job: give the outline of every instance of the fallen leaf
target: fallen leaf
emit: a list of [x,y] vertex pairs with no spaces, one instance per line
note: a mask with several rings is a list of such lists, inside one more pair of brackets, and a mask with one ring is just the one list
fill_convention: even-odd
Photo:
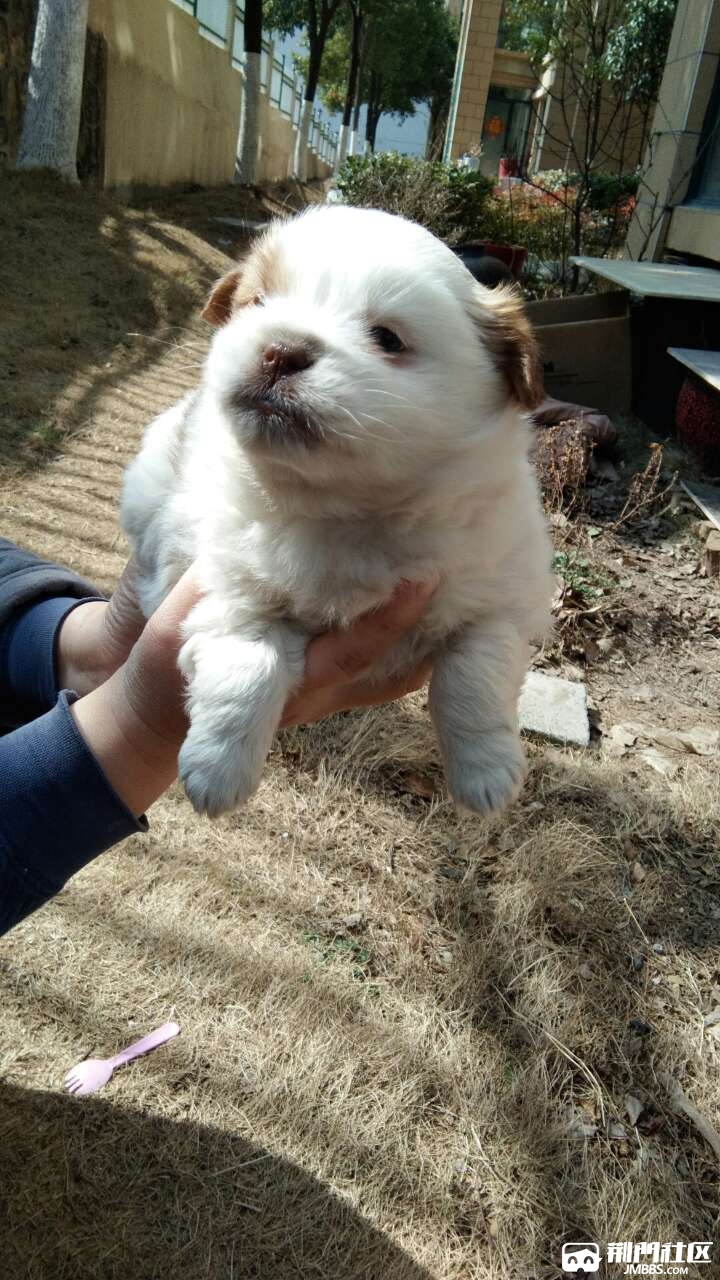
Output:
[[630,1123],[635,1126],[644,1109],[644,1103],[634,1095],[630,1094],[626,1094],[624,1099],[626,1112]]
[[656,743],[671,750],[706,756],[716,754],[720,743],[720,730],[699,726],[687,731],[674,731],[662,730],[648,731],[648,735]]
[[669,779],[676,777],[680,769],[679,764],[661,752],[651,748],[641,753],[642,759],[659,774]]
[[582,1140],[594,1137],[597,1132],[597,1126],[582,1118],[582,1116],[577,1115],[570,1118],[567,1129],[569,1138]]
[[437,793],[437,787],[435,781],[428,776],[415,773],[411,773],[404,776],[400,784],[400,789],[405,792],[429,799],[434,797]]
[[619,757],[625,755],[629,747],[633,746],[637,740],[638,734],[636,727],[628,724],[614,724],[603,737],[603,749],[609,755]]
[[604,655],[612,652],[619,646],[619,640],[617,636],[611,635],[600,637],[597,641],[597,647]]
[[626,1127],[618,1121],[614,1120],[609,1120],[607,1132],[609,1140],[620,1141],[627,1140],[628,1134]]
[[655,688],[649,684],[641,685],[629,695],[634,701],[643,703],[654,702],[657,697],[657,692]]

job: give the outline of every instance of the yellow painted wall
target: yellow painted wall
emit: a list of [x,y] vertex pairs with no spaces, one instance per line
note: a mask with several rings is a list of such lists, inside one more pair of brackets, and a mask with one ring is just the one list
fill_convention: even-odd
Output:
[[[194,18],[167,0],[90,0],[88,26],[103,34],[107,47],[107,87],[104,186],[115,187],[136,184],[166,185],[183,181],[212,186],[232,181],[241,104],[242,76],[232,65],[229,52],[199,35]],[[262,94],[258,181],[272,181],[288,177],[294,140],[292,125]],[[326,177],[331,168],[309,152],[309,177]]]
[[241,98],[241,77],[231,66],[228,53],[199,36],[193,18],[166,0],[90,0],[89,27],[104,34],[107,45],[107,89],[104,185],[112,187],[134,183],[165,184],[190,180],[210,186],[232,180]]
[[[263,93],[261,97],[259,124],[258,181],[263,182],[281,181],[288,177],[291,171],[296,132],[289,118],[281,114]],[[308,150],[308,179],[328,177],[332,171],[332,167],[317,156],[312,150]]]

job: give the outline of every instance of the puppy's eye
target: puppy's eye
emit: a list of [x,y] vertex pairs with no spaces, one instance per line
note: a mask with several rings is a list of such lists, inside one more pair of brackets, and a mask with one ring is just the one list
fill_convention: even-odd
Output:
[[256,294],[252,299],[252,306],[264,306],[266,301],[265,295],[261,294]]
[[371,336],[378,346],[386,353],[398,353],[405,350],[404,344],[395,332],[386,327],[377,326],[370,329]]

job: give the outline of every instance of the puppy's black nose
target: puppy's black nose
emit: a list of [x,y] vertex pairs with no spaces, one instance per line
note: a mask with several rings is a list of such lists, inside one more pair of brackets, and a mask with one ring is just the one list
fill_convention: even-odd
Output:
[[315,354],[307,347],[301,344],[293,345],[278,341],[268,346],[262,354],[261,363],[262,373],[271,386],[281,378],[288,377],[300,372],[309,367],[315,362]]

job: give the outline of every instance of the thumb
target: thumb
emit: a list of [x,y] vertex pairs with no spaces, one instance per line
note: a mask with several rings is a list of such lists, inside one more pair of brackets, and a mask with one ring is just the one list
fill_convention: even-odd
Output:
[[182,624],[202,594],[192,566],[186,572],[148,621],[124,668],[126,695],[136,715],[161,738],[182,736],[186,728],[184,705],[184,683],[177,665],[178,654],[182,644]]
[[101,640],[104,658],[109,669],[117,669],[125,660],[145,627],[146,620],[141,610],[137,597],[135,584],[137,564],[133,556],[127,563],[107,606],[103,618],[103,626]]

